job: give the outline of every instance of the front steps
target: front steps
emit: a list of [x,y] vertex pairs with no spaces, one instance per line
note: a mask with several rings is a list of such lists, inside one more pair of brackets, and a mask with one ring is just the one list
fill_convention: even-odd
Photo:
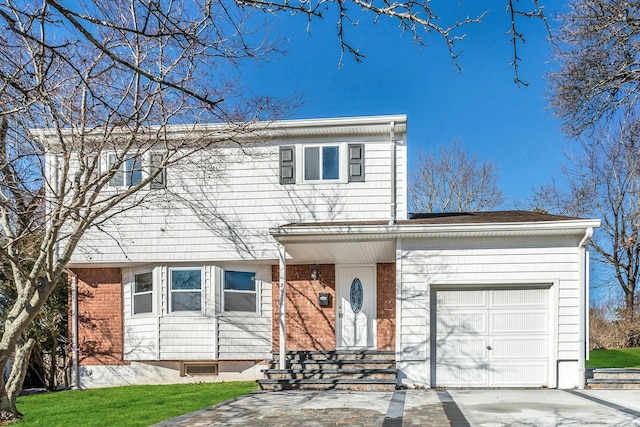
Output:
[[640,369],[626,368],[600,368],[596,369],[593,369],[593,378],[587,378],[587,387],[591,389],[640,389]]
[[292,351],[287,353],[287,363],[288,369],[279,369],[279,353],[273,352],[274,357],[269,363],[269,369],[263,370],[266,378],[257,381],[262,390],[312,389],[317,390],[335,389],[348,390],[395,390],[397,382],[397,371],[393,351],[362,350],[337,350],[335,351]]

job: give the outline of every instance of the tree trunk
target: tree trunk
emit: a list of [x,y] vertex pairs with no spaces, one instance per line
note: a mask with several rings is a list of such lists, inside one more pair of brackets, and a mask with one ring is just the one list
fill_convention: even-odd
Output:
[[629,291],[625,293],[625,314],[626,320],[632,321],[634,319],[635,313],[635,297],[634,293],[630,288]]
[[49,378],[47,388],[49,391],[53,391],[56,389],[57,385],[56,379],[57,375],[57,353],[58,343],[57,334],[54,332],[52,332],[52,344],[50,350],[50,364],[48,374],[49,372]]
[[20,338],[16,345],[15,355],[11,367],[11,372],[7,381],[0,390],[0,421],[5,420],[14,420],[22,418],[22,414],[18,410],[16,406],[16,401],[22,387],[23,382],[27,372],[30,354],[36,342],[30,338],[26,343]]

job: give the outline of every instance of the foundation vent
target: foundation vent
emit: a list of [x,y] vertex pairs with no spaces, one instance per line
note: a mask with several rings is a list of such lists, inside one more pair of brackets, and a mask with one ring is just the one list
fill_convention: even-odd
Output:
[[184,362],[181,366],[181,376],[190,376],[207,375],[209,376],[214,375],[218,375],[218,364],[211,362]]

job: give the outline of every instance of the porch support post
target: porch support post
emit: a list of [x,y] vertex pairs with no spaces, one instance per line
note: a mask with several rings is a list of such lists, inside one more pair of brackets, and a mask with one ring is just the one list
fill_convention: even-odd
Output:
[[286,350],[286,312],[285,308],[286,304],[286,253],[284,245],[279,244],[279,321],[279,369],[287,369]]

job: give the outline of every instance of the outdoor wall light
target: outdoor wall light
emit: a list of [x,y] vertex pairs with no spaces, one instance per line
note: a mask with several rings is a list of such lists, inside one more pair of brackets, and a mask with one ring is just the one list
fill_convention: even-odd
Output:
[[319,269],[317,264],[316,264],[311,267],[311,280],[318,280],[319,276]]

